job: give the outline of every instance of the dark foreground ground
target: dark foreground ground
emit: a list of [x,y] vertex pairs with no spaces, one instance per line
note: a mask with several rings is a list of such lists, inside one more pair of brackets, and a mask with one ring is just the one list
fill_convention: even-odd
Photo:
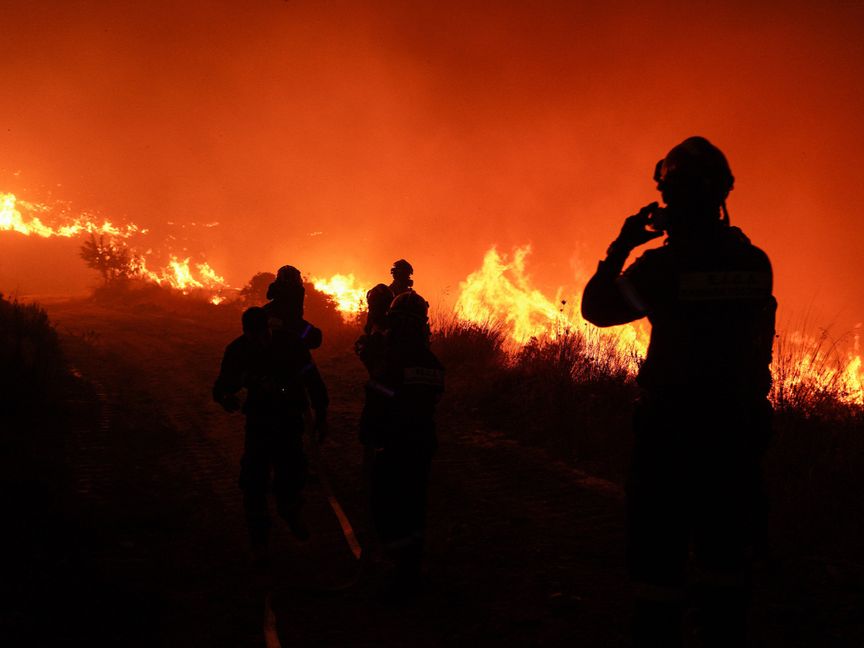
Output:
[[[61,424],[54,412],[36,413],[24,428],[3,435],[4,516],[3,607],[0,613],[0,645],[225,646],[627,646],[628,589],[623,569],[623,504],[619,488],[553,461],[540,450],[526,448],[473,423],[469,413],[454,410],[445,397],[440,420],[441,446],[433,467],[429,522],[428,583],[416,602],[387,602],[378,597],[374,567],[356,580],[359,567],[328,500],[328,489],[342,505],[363,547],[371,545],[365,523],[361,453],[355,437],[364,372],[348,350],[323,349],[317,358],[333,399],[330,440],[320,450],[305,497],[313,540],[299,545],[277,520],[273,564],[264,570],[250,567],[236,478],[242,446],[242,417],[227,415],[211,402],[209,392],[225,344],[237,333],[237,315],[216,309],[205,318],[153,308],[110,309],[86,301],[48,307],[79,379],[70,386]],[[760,571],[753,616],[754,646],[864,646],[864,570],[853,564],[839,567],[804,557]]]

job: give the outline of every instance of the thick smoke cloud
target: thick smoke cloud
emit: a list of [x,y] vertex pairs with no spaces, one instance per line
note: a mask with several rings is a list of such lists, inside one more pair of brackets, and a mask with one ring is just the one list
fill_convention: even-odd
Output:
[[[862,319],[863,284],[857,280],[863,236],[856,207],[864,202],[859,156],[864,147],[864,37],[864,7],[858,3],[751,3],[393,2],[82,2],[3,2],[0,188],[37,201],[49,194],[113,217],[125,217],[153,229],[154,240],[187,241],[190,253],[201,253],[234,284],[289,261],[318,276],[351,271],[373,282],[385,277],[392,259],[407,256],[417,268],[417,283],[433,301],[453,292],[490,245],[534,244],[529,266],[541,287],[579,286],[573,267],[590,272],[624,217],[655,198],[652,165],[674,144],[693,133],[705,135],[726,151],[738,181],[729,203],[732,216],[774,259],[779,297],[789,317],[814,306],[825,320],[849,328]],[[19,245],[3,233],[0,289],[51,290],[34,243]],[[85,282],[86,272],[72,253],[66,279]],[[219,221],[219,227],[190,226]]]

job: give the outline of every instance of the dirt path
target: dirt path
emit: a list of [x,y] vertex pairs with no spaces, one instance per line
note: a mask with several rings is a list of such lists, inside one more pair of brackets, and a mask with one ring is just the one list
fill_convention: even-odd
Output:
[[[429,587],[418,604],[398,609],[378,601],[364,579],[357,588],[330,591],[352,579],[358,567],[315,472],[324,472],[364,547],[368,543],[360,451],[355,435],[364,372],[349,353],[319,354],[319,363],[332,395],[331,440],[323,449],[306,494],[309,522],[316,534],[312,542],[298,546],[281,526],[276,528],[274,565],[264,576],[249,569],[236,474],[242,446],[242,418],[228,416],[210,402],[209,390],[224,345],[236,332],[235,314],[203,320],[150,309],[118,311],[88,303],[52,306],[51,315],[63,334],[72,364],[95,387],[99,411],[95,428],[73,436],[69,450],[81,498],[93,519],[91,560],[111,567],[97,588],[123,585],[138,597],[109,634],[127,632],[143,645],[264,645],[265,597],[269,593],[281,645],[516,645],[562,643],[592,636],[592,645],[623,645],[618,619],[626,617],[621,560],[620,498],[585,487],[580,474],[501,438],[444,420],[432,480],[428,555]],[[90,624],[95,639],[101,626]]]
[[[76,396],[80,413],[54,462],[68,472],[55,489],[70,492],[58,507],[66,518],[60,524],[67,568],[46,577],[59,598],[50,604],[52,646],[73,638],[91,645],[158,646],[265,646],[277,639],[281,646],[625,646],[629,599],[623,567],[623,505],[620,490],[475,425],[445,397],[440,414],[440,450],[434,461],[430,496],[427,588],[413,605],[384,604],[374,593],[374,577],[344,589],[359,567],[329,503],[323,484],[328,481],[364,547],[368,547],[361,452],[355,436],[364,373],[350,352],[324,349],[316,356],[331,393],[331,439],[322,449],[306,491],[307,515],[314,539],[301,546],[277,523],[274,535],[274,560],[268,571],[250,568],[237,477],[242,445],[242,417],[225,415],[210,399],[210,388],[225,344],[238,332],[237,314],[214,308],[207,317],[148,308],[118,310],[81,302],[53,305],[48,311],[62,333],[67,354],[88,387]],[[783,616],[770,606],[772,593],[760,604],[763,632]],[[806,638],[765,641],[764,645],[811,645]]]

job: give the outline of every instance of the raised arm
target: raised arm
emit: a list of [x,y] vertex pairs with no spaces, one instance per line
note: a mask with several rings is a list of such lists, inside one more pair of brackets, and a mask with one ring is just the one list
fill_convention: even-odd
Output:
[[597,270],[588,282],[583,292],[581,308],[583,317],[596,326],[605,327],[623,324],[639,319],[645,315],[644,309],[638,307],[632,298],[628,296],[626,282],[622,280],[622,271],[628,257],[634,248],[663,235],[663,231],[654,231],[647,228],[652,214],[658,207],[657,203],[651,203],[636,214],[627,218],[618,237],[608,248],[606,258],[599,262]]

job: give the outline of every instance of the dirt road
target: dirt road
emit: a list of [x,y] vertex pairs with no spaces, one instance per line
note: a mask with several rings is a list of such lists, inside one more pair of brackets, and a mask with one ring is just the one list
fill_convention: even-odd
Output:
[[96,410],[67,440],[65,451],[74,490],[74,528],[65,532],[77,549],[75,574],[65,574],[61,595],[74,597],[55,634],[84,637],[92,644],[245,646],[264,645],[268,597],[281,645],[524,645],[538,642],[565,643],[588,635],[594,645],[620,645],[626,601],[620,563],[620,499],[585,487],[577,473],[495,435],[471,428],[465,417],[442,416],[441,449],[435,460],[429,525],[428,588],[417,604],[396,609],[373,596],[373,579],[362,579],[356,587],[339,589],[356,575],[358,566],[321,484],[328,480],[363,546],[368,545],[360,450],[355,435],[364,370],[347,350],[322,349],[317,358],[332,395],[331,440],[322,448],[306,493],[308,521],[315,535],[310,543],[296,544],[283,526],[276,525],[273,568],[262,574],[250,568],[237,479],[242,443],[242,417],[228,415],[212,403],[209,391],[225,344],[237,333],[236,314],[215,309],[205,318],[150,308],[120,310],[83,302],[51,305],[50,314],[62,334],[71,363],[92,388],[79,407],[85,411],[88,397]]
[[[620,490],[479,427],[445,400],[440,411],[440,450],[434,462],[430,497],[427,586],[419,600],[409,605],[387,604],[374,595],[374,579],[363,578],[348,588],[359,567],[326,495],[328,484],[364,547],[368,546],[360,448],[355,435],[364,372],[349,350],[324,347],[316,357],[332,395],[331,438],[321,449],[306,491],[307,515],[314,539],[302,545],[294,541],[280,522],[275,528],[273,565],[265,571],[250,567],[237,478],[242,445],[242,417],[228,415],[211,402],[210,389],[225,344],[238,333],[237,314],[220,308],[177,313],[154,307],[116,309],[84,301],[49,306],[70,360],[82,378],[72,411],[77,411],[54,462],[64,468],[51,487],[63,495],[50,510],[62,518],[33,531],[53,537],[44,547],[44,574],[12,623],[23,645],[78,643],[133,646],[521,646],[538,645],[627,646],[628,589],[623,569],[623,506]],[[786,641],[776,631],[777,617],[762,604],[762,633],[777,637],[769,645],[809,645],[806,635]],[[34,627],[44,634],[34,642]],[[51,623],[38,624],[40,613]]]

